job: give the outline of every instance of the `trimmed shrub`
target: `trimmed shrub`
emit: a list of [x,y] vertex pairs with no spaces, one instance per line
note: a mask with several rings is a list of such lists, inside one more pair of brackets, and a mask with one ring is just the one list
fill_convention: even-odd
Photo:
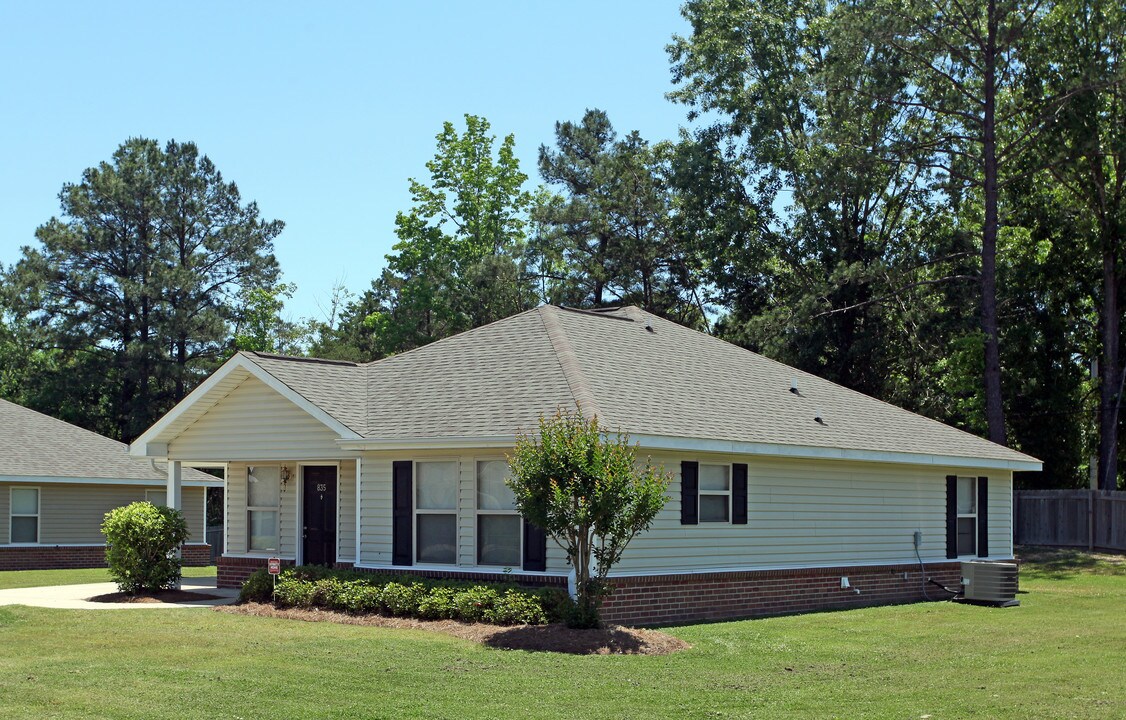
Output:
[[105,515],[101,530],[106,538],[106,559],[110,574],[121,590],[127,593],[154,592],[175,587],[181,579],[181,559],[174,553],[190,536],[185,519],[180,511],[146,502],[136,502],[126,506],[116,508]]
[[319,608],[357,614],[379,614],[427,619],[454,619],[466,622],[482,622],[502,625],[525,624],[542,624],[562,618],[570,603],[565,592],[552,588],[529,589],[510,584],[491,584],[436,580],[405,575],[385,575],[305,566],[285,569],[278,578],[276,591],[266,570],[258,570],[248,578],[240,594],[240,602],[268,602],[272,599],[278,607]]
[[262,568],[253,572],[243,584],[238,599],[238,603],[257,602],[270,602],[273,598],[274,581],[266,569]]

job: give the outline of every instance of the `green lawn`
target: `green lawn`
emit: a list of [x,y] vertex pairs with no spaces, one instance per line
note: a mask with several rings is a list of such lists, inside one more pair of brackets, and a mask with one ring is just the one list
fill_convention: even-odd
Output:
[[[69,585],[112,581],[107,570],[102,568],[93,568],[89,569],[43,570],[0,571],[0,590],[18,588],[57,585]],[[216,577],[216,566],[206,567],[183,567],[183,577]]]
[[394,718],[615,718],[648,717],[703,718],[1122,718],[1126,712],[1126,566],[1075,554],[1069,559],[1050,555],[1023,571],[1021,608],[1001,609],[939,603],[671,628],[695,647],[669,657],[575,656],[495,650],[433,633],[246,617],[204,610],[62,611],[18,607],[0,608],[0,717],[75,718],[83,717]]

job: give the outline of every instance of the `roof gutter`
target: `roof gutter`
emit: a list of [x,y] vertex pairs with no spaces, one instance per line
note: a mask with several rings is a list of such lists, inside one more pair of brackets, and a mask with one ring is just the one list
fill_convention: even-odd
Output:
[[[1042,462],[1012,450],[1013,459],[1003,459],[811,446],[745,442],[642,434],[631,434],[629,439],[644,449],[720,454],[731,454],[823,460],[843,460],[848,461],[1018,471],[1038,471],[1042,469]],[[363,451],[446,450],[458,449],[511,448],[515,443],[516,435],[503,436],[474,436],[389,439],[336,440],[337,444],[343,450]]]

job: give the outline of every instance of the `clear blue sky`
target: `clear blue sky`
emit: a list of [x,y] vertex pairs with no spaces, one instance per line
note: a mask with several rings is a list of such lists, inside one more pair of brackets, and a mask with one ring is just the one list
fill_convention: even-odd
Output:
[[247,198],[258,201],[264,217],[283,219],[288,226],[275,245],[285,278],[299,289],[286,311],[295,318],[317,314],[337,279],[359,292],[378,274],[392,243],[395,212],[408,208],[407,177],[423,178],[441,123],[471,112],[488,118],[498,136],[514,132],[522,168],[538,183],[535,161],[539,145],[551,142],[556,120],[579,120],[587,107],[606,110],[618,131],[638,130],[649,140],[672,138],[685,120],[685,110],[663,98],[671,87],[666,45],[673,34],[688,31],[677,0],[530,2],[151,2],[58,2],[0,0],[0,264],[13,264],[22,245],[35,244],[34,229],[59,211],[57,195],[64,182],[79,180],[83,170],[109,158],[119,143],[131,136],[195,141]]

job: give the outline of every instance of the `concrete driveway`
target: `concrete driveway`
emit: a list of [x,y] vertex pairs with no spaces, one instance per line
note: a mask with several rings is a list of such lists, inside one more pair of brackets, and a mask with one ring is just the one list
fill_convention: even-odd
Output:
[[166,603],[114,603],[90,602],[87,598],[117,592],[118,588],[113,582],[10,589],[0,590],[0,605],[24,605],[38,607],[69,609],[130,610],[206,607],[234,603],[239,590],[229,589],[216,589],[215,578],[185,578],[182,582],[182,590],[220,596],[217,600],[202,598],[198,601]]

